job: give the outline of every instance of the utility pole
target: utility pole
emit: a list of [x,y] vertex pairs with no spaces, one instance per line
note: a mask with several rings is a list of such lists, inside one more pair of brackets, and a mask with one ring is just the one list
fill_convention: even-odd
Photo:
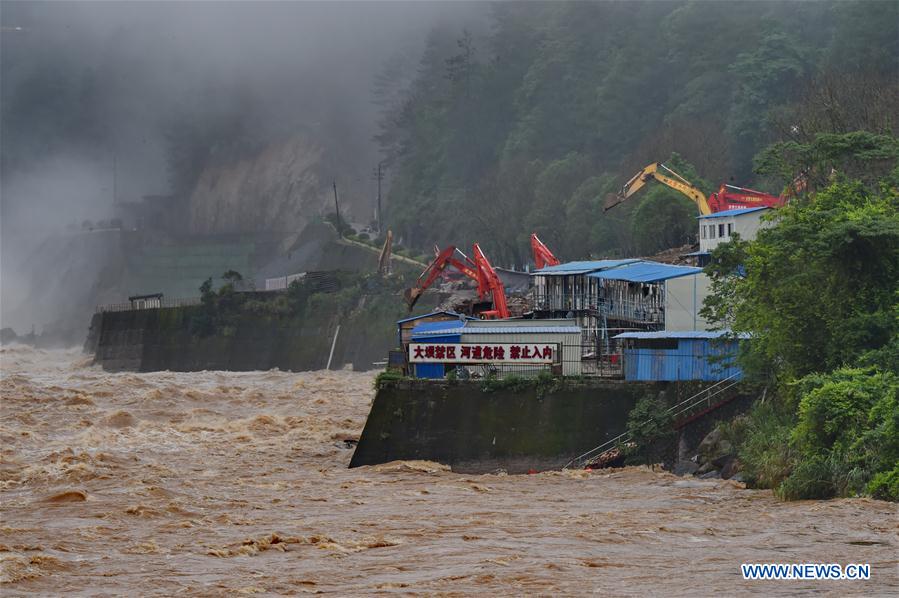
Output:
[[113,205],[117,204],[117,155],[114,151],[113,156]]
[[339,237],[342,237],[341,225],[341,221],[339,209],[338,198],[336,184],[336,180],[333,180],[332,183],[335,205],[336,221],[336,226]]
[[383,170],[382,171],[383,161],[378,163],[376,172],[373,172],[373,176],[377,181],[377,213],[376,211],[377,219],[378,233],[380,234],[382,230],[382,218],[381,213],[382,193],[381,188],[382,190]]
[[380,161],[378,164],[378,175],[377,173],[378,181],[377,210],[378,232],[381,233],[381,184],[383,176],[382,171],[382,164]]
[[384,179],[384,174],[381,170],[381,166],[382,162],[378,162],[378,234],[382,233],[381,232],[381,183]]

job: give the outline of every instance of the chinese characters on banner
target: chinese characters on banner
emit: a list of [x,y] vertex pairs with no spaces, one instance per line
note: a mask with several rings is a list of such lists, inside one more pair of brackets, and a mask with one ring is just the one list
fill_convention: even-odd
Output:
[[504,343],[500,344],[492,343],[488,344],[476,343],[461,344],[445,343],[409,343],[409,363],[509,363],[532,364],[552,364],[557,351],[557,345],[544,343]]

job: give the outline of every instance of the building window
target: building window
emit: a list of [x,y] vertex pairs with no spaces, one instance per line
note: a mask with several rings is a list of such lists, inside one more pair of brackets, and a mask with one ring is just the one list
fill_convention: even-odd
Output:
[[634,339],[634,348],[639,349],[666,350],[676,350],[679,348],[678,343],[678,339],[672,339],[661,338],[657,339]]
[[733,235],[734,224],[732,223],[728,223],[727,228],[727,236],[730,237]]
[[714,240],[715,236],[715,229],[714,225],[710,225],[708,226],[709,232],[709,238]]
[[725,235],[725,225],[723,224],[719,224],[718,227],[718,236],[722,239]]
[[707,232],[705,224],[700,227],[701,229],[701,237],[702,239],[706,239],[707,237]]

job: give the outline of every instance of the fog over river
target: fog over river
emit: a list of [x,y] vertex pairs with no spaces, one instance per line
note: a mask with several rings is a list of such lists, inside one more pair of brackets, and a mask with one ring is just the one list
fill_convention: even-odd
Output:
[[[552,472],[524,476],[455,474],[437,463],[401,462],[349,470],[350,440],[360,435],[373,395],[373,374],[345,372],[224,372],[120,374],[103,373],[78,351],[50,352],[15,346],[2,348],[2,516],[0,546],[4,595],[201,595],[334,593],[339,595],[385,593],[494,594],[735,595],[752,593],[806,595],[820,589],[835,595],[896,595],[899,591],[897,555],[898,505],[866,499],[782,503],[766,491],[744,490],[735,482],[686,478],[640,469]],[[741,562],[871,563],[872,579],[866,582],[743,582],[738,568]]]

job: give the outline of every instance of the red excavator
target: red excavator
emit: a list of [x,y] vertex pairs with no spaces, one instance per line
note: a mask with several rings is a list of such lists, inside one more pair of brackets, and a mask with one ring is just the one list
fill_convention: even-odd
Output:
[[777,196],[754,190],[730,185],[722,184],[718,191],[706,197],[696,186],[662,163],[653,163],[644,168],[627,181],[618,194],[610,194],[606,199],[604,210],[607,210],[627,200],[651,180],[656,180],[682,193],[694,202],[702,215],[734,209],[757,207],[781,207],[787,200],[786,196]]
[[423,292],[432,285],[449,266],[453,266],[457,270],[475,281],[480,299],[484,301],[489,292],[492,296],[494,309],[481,312],[480,317],[484,319],[498,318],[503,319],[510,316],[506,300],[504,287],[496,272],[480,248],[478,244],[473,243],[473,258],[467,257],[454,246],[449,246],[443,249],[422,273],[419,277],[414,287],[407,290],[405,296],[410,311]]
[[555,266],[560,264],[560,262],[542,241],[537,237],[536,233],[532,233],[530,240],[532,251],[536,269],[538,270],[548,266]]

